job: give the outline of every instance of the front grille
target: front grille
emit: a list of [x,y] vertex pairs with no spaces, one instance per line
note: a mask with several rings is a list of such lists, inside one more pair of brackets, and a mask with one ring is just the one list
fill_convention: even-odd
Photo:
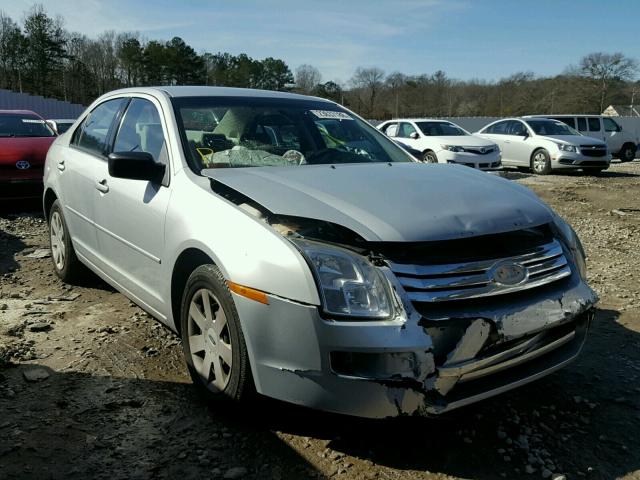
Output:
[[[410,300],[414,302],[436,302],[476,298],[510,293],[541,286],[570,276],[571,270],[560,243],[554,239],[550,242],[536,247],[526,253],[500,258],[494,258],[457,263],[420,265],[389,262],[390,267],[407,293]],[[515,284],[499,283],[496,279],[496,269],[502,265],[511,267],[515,265],[520,273],[524,270],[523,279]]]
[[470,153],[481,155],[485,155],[493,152],[494,151],[493,147],[484,148],[480,147],[465,147],[464,150],[465,152]]
[[580,145],[582,155],[592,157],[601,157],[606,156],[607,152],[605,146],[595,145]]
[[609,163],[605,161],[585,161],[580,164],[581,167],[608,167]]

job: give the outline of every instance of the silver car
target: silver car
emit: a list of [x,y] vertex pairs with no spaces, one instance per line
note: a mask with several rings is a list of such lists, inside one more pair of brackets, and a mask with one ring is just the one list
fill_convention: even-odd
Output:
[[585,136],[564,123],[553,119],[524,117],[499,120],[484,127],[476,134],[498,144],[502,152],[502,165],[528,169],[538,174],[547,174],[554,170],[580,169],[588,173],[596,174],[608,168],[612,157],[605,142]]
[[86,266],[181,336],[186,361],[194,383],[213,398],[243,399],[256,393],[315,408],[365,417],[444,412],[503,392],[553,372],[576,357],[582,347],[597,297],[586,283],[584,253],[574,230],[528,189],[500,178],[460,166],[418,163],[379,131],[345,108],[327,100],[285,93],[210,87],[164,87],[119,90],[102,96],[91,105],[69,133],[58,138],[48,153],[45,172],[44,210],[49,223],[53,264],[58,277],[71,282]]

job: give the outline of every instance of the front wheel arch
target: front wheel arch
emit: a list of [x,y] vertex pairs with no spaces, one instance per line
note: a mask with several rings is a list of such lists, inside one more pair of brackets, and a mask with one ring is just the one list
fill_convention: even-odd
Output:
[[[425,149],[423,152],[423,162],[430,163],[439,163],[438,160],[436,153],[431,149]],[[429,158],[430,157],[435,161],[430,161]]]
[[176,260],[172,271],[170,296],[171,300],[171,309],[175,328],[178,335],[181,335],[181,327],[180,323],[182,298],[187,281],[189,277],[194,270],[202,265],[208,265],[206,264],[216,265],[209,255],[197,248],[191,247],[182,251]]
[[45,219],[49,223],[49,219],[52,205],[58,198],[53,189],[47,188],[43,197],[43,208]]
[[[531,155],[530,160],[530,170],[534,173],[543,175],[551,173],[552,168],[551,167],[551,158],[549,153],[544,147],[540,147],[535,149]],[[541,153],[543,153],[546,157],[546,164],[544,168],[537,171],[534,165],[536,156]]]

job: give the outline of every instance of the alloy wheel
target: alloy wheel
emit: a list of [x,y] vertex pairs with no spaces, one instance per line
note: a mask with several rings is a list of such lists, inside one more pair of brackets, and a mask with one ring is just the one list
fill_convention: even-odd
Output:
[[50,233],[52,256],[56,269],[60,271],[64,269],[66,257],[65,238],[65,230],[62,218],[59,212],[55,211],[52,215],[50,221]]
[[544,172],[547,162],[547,158],[544,152],[540,151],[534,155],[533,163],[534,169],[537,173]]
[[188,344],[193,366],[200,376],[203,383],[211,392],[218,392],[223,391],[229,382],[232,365],[232,352],[231,337],[226,315],[217,297],[209,289],[199,289],[193,296],[190,303],[188,317]]

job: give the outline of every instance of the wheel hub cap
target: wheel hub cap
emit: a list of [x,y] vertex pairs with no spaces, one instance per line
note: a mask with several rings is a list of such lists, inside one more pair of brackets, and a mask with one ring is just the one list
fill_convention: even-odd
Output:
[[232,367],[232,351],[231,338],[225,312],[213,292],[205,288],[197,291],[192,297],[189,309],[188,334],[189,352],[193,366],[208,389],[214,392],[220,392],[226,387],[229,381]]

